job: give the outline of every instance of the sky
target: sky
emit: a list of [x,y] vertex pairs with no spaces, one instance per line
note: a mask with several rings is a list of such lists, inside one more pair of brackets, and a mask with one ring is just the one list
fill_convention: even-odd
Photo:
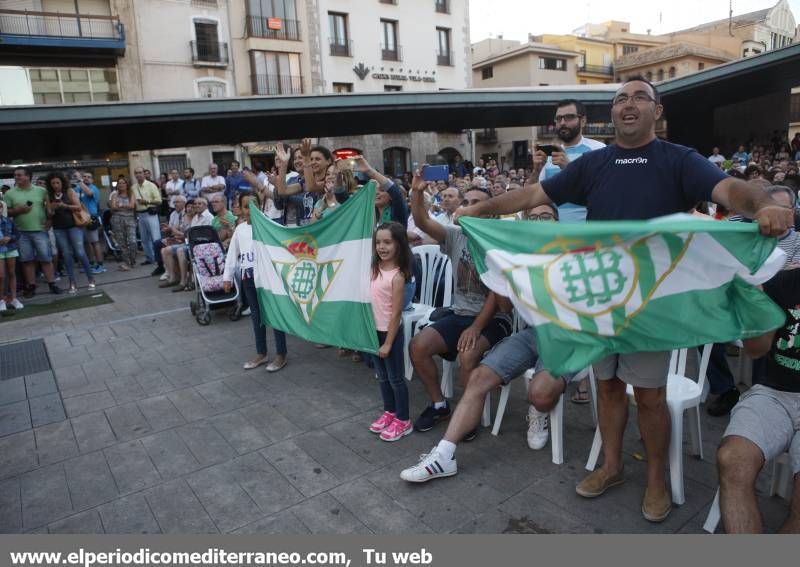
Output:
[[[585,23],[598,23],[609,20],[629,21],[631,33],[646,33],[649,28],[652,34],[667,33],[715,20],[727,18],[729,13],[729,0],[670,0],[666,2],[641,0],[559,0],[546,2],[542,0],[469,0],[471,41],[475,42],[502,34],[504,38],[526,41],[528,34],[568,34]],[[778,0],[732,0],[734,16],[771,7],[776,4]],[[797,22],[800,23],[800,0],[789,0],[789,4]]]

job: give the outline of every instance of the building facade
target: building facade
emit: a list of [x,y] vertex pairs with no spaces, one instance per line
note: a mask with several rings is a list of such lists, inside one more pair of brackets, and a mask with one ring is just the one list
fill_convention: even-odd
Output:
[[[319,28],[318,36],[322,75],[322,93],[358,93],[406,91],[433,91],[468,88],[470,84],[469,17],[467,2],[455,0],[363,0],[357,3],[346,0],[318,0]],[[353,152],[361,153],[375,166],[392,175],[399,176],[412,170],[415,164],[430,163],[454,163],[459,159],[471,159],[469,137],[460,132],[422,132],[327,138],[321,138],[320,143],[344,155]]]
[[[572,85],[576,83],[576,75],[580,52],[562,50],[552,45],[533,42],[522,42],[499,39],[484,40],[473,44],[473,55],[480,54],[480,60],[476,57],[472,64],[473,75],[472,82],[474,88],[492,88],[538,86]],[[495,159],[501,168],[512,168],[527,167],[531,162],[532,143],[540,137],[552,137],[552,130],[529,125],[509,128],[489,128],[475,133],[476,157]]]
[[553,45],[563,50],[579,53],[576,65],[576,84],[601,84],[612,83],[614,76],[614,70],[613,66],[615,49],[613,42],[604,40],[572,35],[559,35],[546,34],[533,38],[537,41],[544,44]]

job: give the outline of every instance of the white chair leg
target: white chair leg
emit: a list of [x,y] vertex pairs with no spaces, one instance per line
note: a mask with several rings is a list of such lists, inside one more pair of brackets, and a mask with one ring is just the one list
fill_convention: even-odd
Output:
[[411,335],[413,324],[410,320],[406,320],[403,325],[404,347],[404,364],[405,378],[407,381],[411,381],[413,376],[413,366],[410,357],[410,347]]
[[696,456],[701,460],[703,459],[703,455],[702,436],[700,420],[700,412],[699,405],[688,409],[688,432],[690,439],[692,451],[692,454]]
[[590,471],[593,471],[596,467],[602,447],[602,440],[600,430],[598,425],[595,431],[593,442],[587,462],[585,468]]
[[787,454],[782,454],[774,460],[773,465],[772,477],[770,489],[770,496],[777,495],[788,500],[791,495],[791,485],[792,475]]
[[598,419],[597,398],[598,400],[597,386],[593,371],[590,366],[588,377],[591,395],[591,405],[593,421],[596,427],[597,427],[599,423]]
[[[501,392],[496,413],[492,430],[492,435],[496,436],[498,435],[510,393],[510,384],[506,384],[501,387]],[[487,394],[487,400],[490,400],[490,394]]]
[[454,363],[443,359],[443,365],[441,385],[441,389],[444,397],[450,399],[453,395],[453,385]]
[[552,463],[559,465],[564,463],[563,414],[564,396],[562,393],[555,407],[550,411],[549,416],[551,441]]
[[707,517],[703,526],[704,531],[712,534],[715,532],[720,520],[721,516],[719,502],[720,493],[718,488],[708,513]]
[[[492,426],[491,411],[491,392],[488,392],[485,399],[481,422],[482,426],[487,427]],[[493,428],[492,435],[498,435]],[[499,430],[499,421],[495,429]]]
[[683,427],[682,414],[675,415],[675,412],[670,411],[671,416],[672,428],[669,449],[669,463],[672,498],[673,503],[677,505],[682,505],[685,501],[683,478],[683,452],[682,448],[683,432]]

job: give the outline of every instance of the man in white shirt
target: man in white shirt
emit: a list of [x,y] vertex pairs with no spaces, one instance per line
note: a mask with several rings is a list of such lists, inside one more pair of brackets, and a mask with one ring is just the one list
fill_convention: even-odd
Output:
[[459,189],[455,187],[450,187],[440,192],[441,200],[441,205],[443,212],[433,218],[444,226],[449,226],[453,225],[452,217],[454,213],[461,205],[464,199],[463,195]]
[[209,174],[203,177],[201,183],[200,195],[208,201],[218,194],[224,194],[226,183],[226,179],[218,174],[218,167],[215,163],[211,163],[209,167]]
[[727,159],[722,155],[721,155],[718,147],[714,147],[712,150],[712,154],[708,157],[708,161],[712,162],[715,165],[720,168],[722,168],[722,163]]
[[169,208],[172,212],[175,208],[175,200],[177,196],[182,195],[183,187],[184,183],[183,180],[179,179],[179,175],[177,169],[172,169],[170,172],[170,177],[165,186],[165,191],[169,201]]
[[211,225],[211,223],[214,217],[208,210],[208,201],[204,198],[198,198],[194,200],[195,214],[190,223],[190,227]]

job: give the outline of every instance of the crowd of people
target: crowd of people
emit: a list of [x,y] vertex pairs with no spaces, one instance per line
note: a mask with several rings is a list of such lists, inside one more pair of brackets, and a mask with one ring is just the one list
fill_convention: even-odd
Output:
[[[488,290],[481,281],[457,219],[464,215],[502,218],[524,222],[564,222],[647,219],[684,211],[720,220],[757,222],[763,234],[777,237],[788,258],[785,269],[765,286],[765,291],[786,311],[787,327],[745,343],[745,350],[759,360],[758,383],[741,398],[726,360],[724,344],[714,345],[708,374],[713,398],[706,410],[715,417],[733,413],[718,454],[722,519],[727,531],[758,531],[761,527],[755,496],[755,477],[767,461],[789,450],[793,474],[800,472],[800,350],[795,345],[800,299],[800,238],[795,230],[800,134],[790,141],[777,136],[767,144],[741,145],[729,160],[716,147],[709,157],[655,137],[655,123],[663,111],[656,87],[642,78],[624,82],[610,105],[617,138],[611,146],[582,136],[587,114],[580,101],[564,99],[553,111],[559,144],[536,148],[527,167],[507,170],[492,160],[457,164],[446,178],[426,182],[423,170],[393,180],[377,170],[362,156],[336,161],[330,151],[307,140],[294,149],[278,144],[273,170],[243,168],[235,161],[223,177],[215,164],[198,180],[193,169],[173,170],[156,181],[145,168],[135,168],[132,180],[121,177],[104,205],[90,173],[66,176],[56,171],[36,183],[27,167],[15,170],[15,184],[0,202],[0,309],[23,309],[16,293],[32,297],[39,271],[53,294],[62,292],[56,279],[63,264],[71,293],[77,288],[76,259],[92,289],[95,275],[105,271],[99,234],[102,204],[109,210],[113,239],[121,254],[120,270],[135,267],[141,244],[145,264],[152,264],[160,286],[179,292],[193,289],[186,235],[191,227],[212,226],[227,252],[222,282],[227,293],[239,281],[244,312],[251,317],[256,353],[242,367],[278,372],[288,363],[285,333],[274,329],[275,356],[267,353],[267,335],[254,282],[255,260],[250,213],[251,202],[271,220],[287,226],[304,226],[330,216],[371,178],[377,185],[370,293],[380,349],[367,360],[377,376],[384,411],[367,427],[384,441],[395,442],[414,431],[426,432],[447,421],[442,438],[420,461],[399,472],[407,482],[422,482],[457,474],[456,444],[475,439],[486,395],[533,368],[529,392],[527,443],[535,451],[545,446],[549,436],[548,415],[575,376],[554,376],[541,366],[534,329],[513,330],[511,300]],[[611,355],[593,364],[598,388],[598,419],[603,442],[604,463],[576,486],[578,495],[594,499],[625,480],[621,457],[622,438],[628,414],[626,385],[634,386],[640,431],[647,454],[647,475],[641,510],[647,521],[662,522],[672,510],[664,472],[670,431],[665,395],[669,352]],[[453,266],[452,305],[436,305],[428,324],[405,346],[399,322],[417,293],[419,266],[411,250],[422,244],[437,244]],[[457,361],[463,395],[454,409],[441,391],[437,358]],[[420,416],[411,417],[404,365],[405,348],[429,400]],[[590,402],[586,380],[575,383],[570,401],[581,405]],[[800,506],[793,505],[783,529],[800,532]],[[361,353],[339,352],[360,361]]]

